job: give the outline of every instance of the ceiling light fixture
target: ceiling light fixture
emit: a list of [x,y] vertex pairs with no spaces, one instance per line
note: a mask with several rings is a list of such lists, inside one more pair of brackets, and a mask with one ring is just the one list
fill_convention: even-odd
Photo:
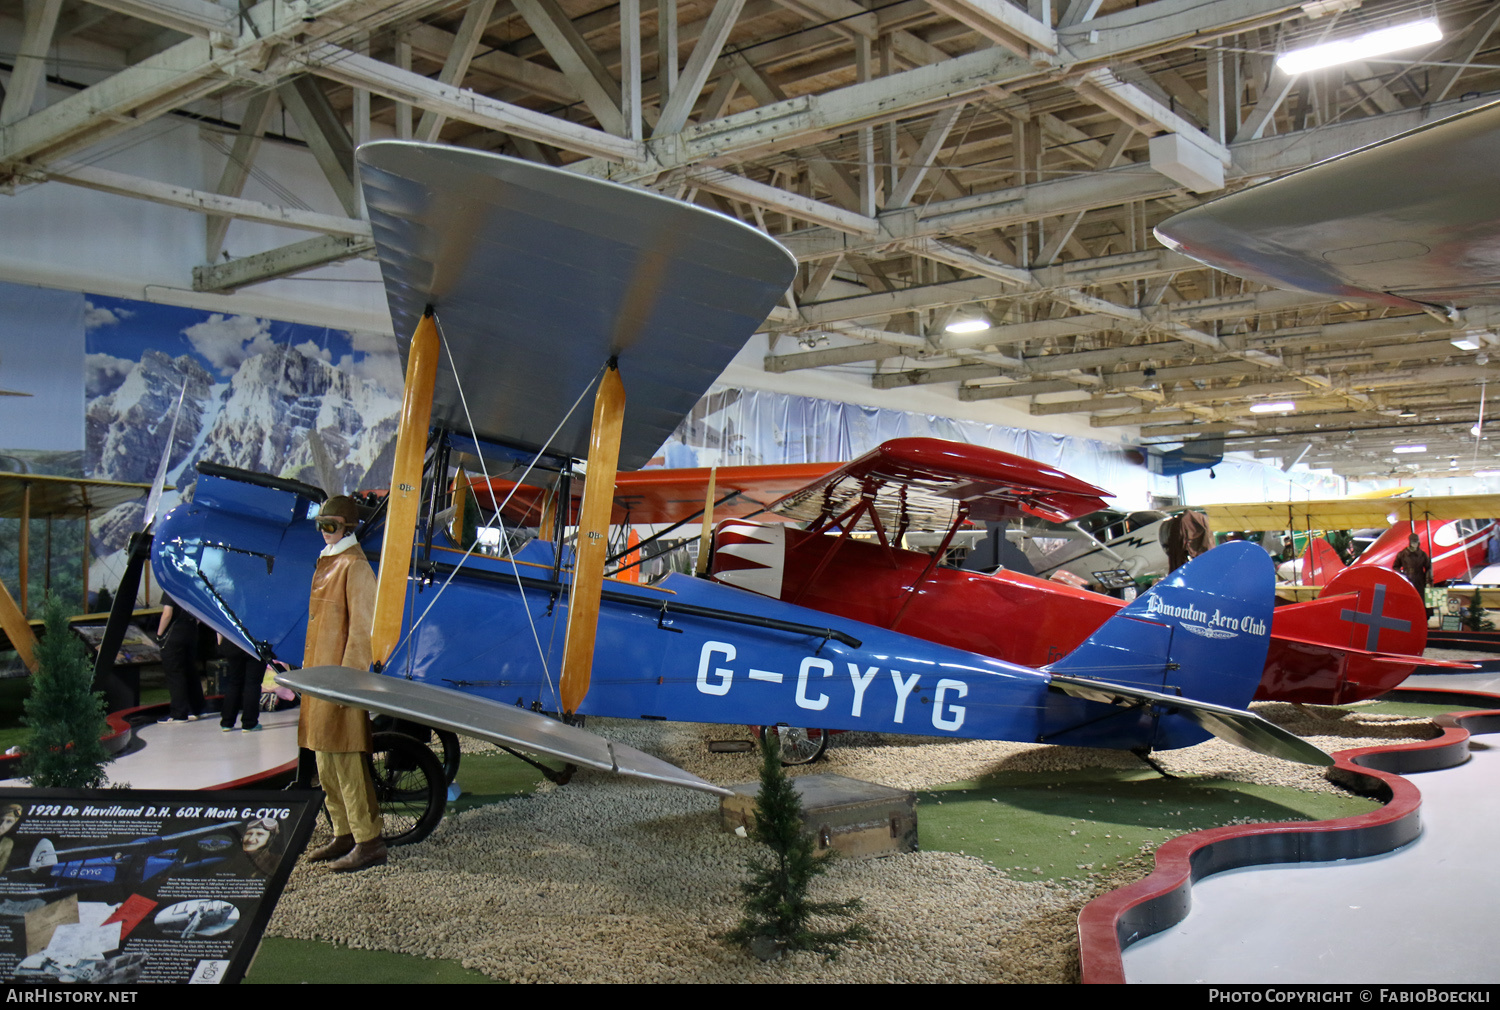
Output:
[[981,318],[960,318],[948,323],[945,327],[945,331],[949,333],[962,334],[982,332],[987,331],[992,326],[988,320]]
[[1323,43],[1290,51],[1277,58],[1276,67],[1287,74],[1296,74],[1351,62],[1441,41],[1443,35],[1435,19],[1428,19],[1416,22],[1388,27],[1351,38]]
[[1289,401],[1282,401],[1278,402],[1266,402],[1249,405],[1249,411],[1253,413],[1261,413],[1290,412],[1295,410],[1296,406],[1295,402]]
[[1424,444],[1415,444],[1411,445],[1403,445],[1393,447],[1392,451],[1399,454],[1404,453],[1422,453],[1427,451],[1427,446]]
[[1457,337],[1451,338],[1450,342],[1456,349],[1467,351],[1473,351],[1478,350],[1480,346],[1479,342],[1475,336],[1469,334],[1465,334]]

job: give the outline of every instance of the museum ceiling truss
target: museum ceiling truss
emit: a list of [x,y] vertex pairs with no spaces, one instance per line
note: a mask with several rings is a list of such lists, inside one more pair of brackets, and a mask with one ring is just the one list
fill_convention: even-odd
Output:
[[[0,177],[13,192],[35,185],[75,185],[201,212],[205,254],[189,283],[200,292],[228,292],[370,254],[373,244],[354,178],[353,148],[374,133],[498,151],[695,201],[765,229],[793,251],[801,268],[770,320],[765,371],[833,370],[882,390],[928,385],[961,401],[1004,399],[1039,418],[1070,413],[1155,443],[1224,436],[1227,447],[1362,475],[1406,472],[1392,448],[1420,434],[1433,458],[1470,465],[1486,379],[1500,373],[1500,309],[1413,313],[1251,285],[1163,249],[1151,229],[1184,208],[1493,99],[1500,90],[1500,5],[1486,0],[742,0],[241,0],[0,0],[17,51],[1,54]],[[195,189],[107,169],[97,162],[163,117],[191,117],[226,165],[214,188]],[[1292,77],[1273,66],[1279,52],[1427,16],[1439,20],[1444,38],[1429,46]],[[273,176],[258,157],[267,144],[306,146],[334,195],[315,212],[287,188],[281,203],[244,197],[247,179]],[[227,241],[238,219],[305,231],[302,241],[256,251]],[[1251,413],[1252,405],[1294,401],[1294,413]],[[64,59],[80,45],[110,58]],[[963,320],[989,328],[955,333]]]

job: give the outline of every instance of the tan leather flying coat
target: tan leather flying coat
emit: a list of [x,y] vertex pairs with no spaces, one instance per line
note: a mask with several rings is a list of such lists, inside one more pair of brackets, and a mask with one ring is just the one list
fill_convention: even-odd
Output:
[[[338,665],[364,671],[371,664],[371,629],[376,583],[373,570],[357,544],[338,554],[318,559],[311,587],[304,667]],[[299,720],[298,745],[319,752],[370,752],[374,746],[367,712],[303,695]]]

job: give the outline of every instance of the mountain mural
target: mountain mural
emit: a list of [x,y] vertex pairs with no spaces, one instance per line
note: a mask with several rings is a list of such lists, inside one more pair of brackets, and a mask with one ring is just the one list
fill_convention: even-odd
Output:
[[[307,482],[334,494],[388,485],[401,386],[399,358],[392,337],[91,296],[84,321],[88,330],[84,472],[91,477],[149,483],[155,478],[181,396],[182,406],[171,441],[166,481],[177,489],[163,497],[162,509],[169,508],[192,489],[198,462],[205,460]],[[93,539],[98,585],[107,585],[123,562],[121,552],[144,519],[143,501],[124,505],[94,519]]]
[[184,463],[213,409],[214,376],[189,356],[170,357],[159,351],[147,350],[111,391],[89,401],[86,411],[85,472],[96,478],[148,483],[153,480],[172,425],[179,394],[184,399],[174,436],[169,470]]
[[385,486],[389,477],[389,462],[382,473],[376,464],[395,435],[399,400],[370,380],[360,379],[290,345],[282,345],[244,361],[224,392],[197,458],[306,481],[333,493]]

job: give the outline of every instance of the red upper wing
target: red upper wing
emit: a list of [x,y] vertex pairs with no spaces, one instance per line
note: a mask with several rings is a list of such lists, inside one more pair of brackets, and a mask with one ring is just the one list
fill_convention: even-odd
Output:
[[947,529],[963,506],[974,521],[996,521],[1030,514],[1056,523],[1106,508],[1108,492],[1030,459],[985,447],[930,438],[893,439],[776,503],[774,510],[786,518],[804,522],[837,516],[865,497],[871,498],[883,524],[893,530],[906,517],[911,528]]

